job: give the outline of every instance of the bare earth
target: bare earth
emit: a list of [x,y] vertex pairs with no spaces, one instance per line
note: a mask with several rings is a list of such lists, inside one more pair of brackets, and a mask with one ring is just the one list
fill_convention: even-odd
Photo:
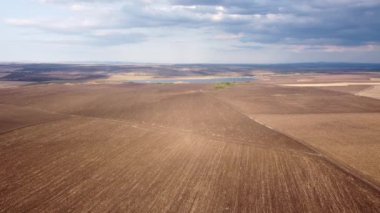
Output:
[[356,95],[368,97],[379,99],[380,99],[380,86],[378,85],[376,86],[374,86],[363,90],[356,93]]
[[298,84],[284,84],[281,86],[285,86],[302,87],[327,87],[344,86],[354,86],[359,85],[357,86],[366,85],[380,85],[380,82],[340,82],[338,83],[310,83],[304,84],[306,83]]
[[319,149],[340,161],[352,167],[368,176],[372,177],[380,183],[380,171],[378,163],[380,160],[379,149],[380,151],[380,113],[343,113],[331,114],[327,113],[325,114],[305,114],[283,115],[264,114],[254,116],[260,121],[280,131],[293,136],[303,141],[307,141],[311,145]]
[[0,89],[0,212],[18,212],[22,211],[43,212],[272,212],[380,212],[380,194],[378,182],[380,178],[379,140],[380,100],[319,88],[287,87],[277,85],[277,80],[250,84],[238,85],[216,91],[213,85],[203,85],[75,84],[70,85],[58,84],[26,86]]

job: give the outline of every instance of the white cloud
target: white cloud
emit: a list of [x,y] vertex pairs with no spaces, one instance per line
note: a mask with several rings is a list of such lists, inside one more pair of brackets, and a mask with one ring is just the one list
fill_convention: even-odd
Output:
[[18,26],[36,26],[36,22],[32,20],[28,19],[5,19],[4,21],[6,24]]
[[233,34],[227,34],[223,33],[225,34],[219,34],[213,37],[218,40],[239,40],[243,38],[244,36],[244,34],[243,33]]
[[82,4],[73,4],[71,5],[70,6],[70,10],[75,11],[81,12],[82,11],[88,10],[89,8]]

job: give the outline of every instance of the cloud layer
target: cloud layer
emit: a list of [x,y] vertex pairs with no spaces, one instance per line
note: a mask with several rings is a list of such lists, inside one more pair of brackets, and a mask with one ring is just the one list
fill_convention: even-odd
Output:
[[70,0],[33,0],[36,5],[59,8],[64,11],[66,15],[54,16],[3,17],[6,25],[34,30],[55,35],[77,36],[81,40],[88,45],[104,45],[109,46],[144,42],[165,37],[181,40],[180,32],[186,33],[191,30],[194,34],[194,39],[216,40],[230,42],[229,48],[240,48],[244,49],[271,46],[281,47],[293,51],[372,51],[378,48],[380,41],[380,0],[280,0],[205,0],[201,1],[189,0]]

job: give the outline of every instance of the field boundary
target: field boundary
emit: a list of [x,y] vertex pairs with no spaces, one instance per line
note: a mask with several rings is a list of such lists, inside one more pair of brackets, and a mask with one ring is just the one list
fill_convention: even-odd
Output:
[[251,119],[264,126],[273,130],[290,138],[291,138],[300,144],[305,146],[320,154],[319,156],[338,169],[349,175],[350,175],[374,189],[378,192],[380,192],[380,188],[378,185],[377,181],[368,176],[363,174],[359,171],[342,162],[339,161],[334,158],[329,154],[319,149],[300,139],[283,132],[264,123],[256,119],[249,116],[250,118]]
[[69,117],[63,117],[59,118],[45,121],[38,122],[26,125],[25,125],[11,129],[10,129],[3,131],[0,132],[0,135],[3,135],[16,131],[26,128],[36,126],[42,125],[47,123],[56,122],[54,121],[64,120],[68,118]]
[[293,140],[297,143],[314,152],[318,154],[317,156],[325,160],[333,166],[339,170],[355,178],[377,192],[380,193],[380,187],[378,182],[370,177],[361,173],[361,172],[337,160],[331,156],[327,153],[313,146],[306,142],[270,126],[246,114],[232,105],[214,96],[209,95],[214,98],[215,98],[221,102],[221,103],[225,104],[251,120],[265,127],[285,136]]
[[[271,150],[277,152],[285,152],[295,155],[320,156],[320,154],[313,152],[298,151],[290,149],[282,148],[271,148],[266,146],[266,145],[250,143],[246,141],[227,137],[225,137],[206,135],[201,132],[168,126],[158,125],[145,123],[143,124],[126,120],[100,117],[67,113],[63,113],[52,111],[31,107],[25,106],[21,106],[10,104],[0,104],[5,105],[23,108],[25,109],[37,111],[64,116],[60,118],[31,124],[18,127],[2,132],[0,132],[0,135],[4,135],[11,132],[20,130],[21,129],[46,124],[51,122],[73,118],[77,118],[98,120],[102,121],[113,122],[128,126],[133,128],[140,129],[146,131],[158,130],[167,132],[168,133],[183,133],[181,134],[190,133],[196,135],[200,137],[206,138],[211,141],[221,143],[231,143],[243,146],[251,146],[260,149]],[[228,142],[223,140],[223,139],[228,140]]]

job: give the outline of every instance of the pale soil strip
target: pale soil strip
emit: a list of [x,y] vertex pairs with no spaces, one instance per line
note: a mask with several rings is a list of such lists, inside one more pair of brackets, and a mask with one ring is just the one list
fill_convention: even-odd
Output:
[[328,87],[343,86],[360,85],[380,85],[380,82],[340,82],[338,83],[315,83],[297,84],[279,84],[282,86],[299,87]]
[[[0,81],[0,89],[11,88],[13,88],[26,85],[34,83],[35,82],[19,81]],[[2,77],[1,74],[0,77]]]
[[374,86],[367,89],[365,89],[359,92],[355,93],[355,95],[367,97],[378,99],[380,99],[380,85],[376,85],[378,86]]

